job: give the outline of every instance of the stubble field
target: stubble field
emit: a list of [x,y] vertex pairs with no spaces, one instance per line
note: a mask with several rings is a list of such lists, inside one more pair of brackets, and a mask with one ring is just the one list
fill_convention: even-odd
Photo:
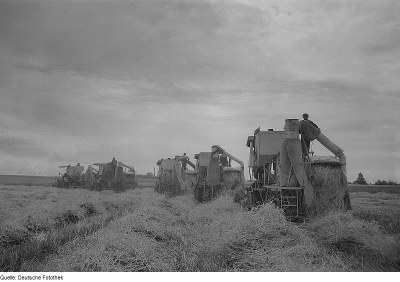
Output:
[[107,191],[97,192],[81,189],[70,190],[49,187],[0,185],[0,271],[400,271],[400,194],[381,192],[351,192],[352,212],[333,212],[300,224],[288,222],[280,210],[270,204],[244,212],[239,205],[233,202],[231,195],[224,195],[207,204],[196,204],[190,194],[169,199],[152,191],[151,186],[122,193]]

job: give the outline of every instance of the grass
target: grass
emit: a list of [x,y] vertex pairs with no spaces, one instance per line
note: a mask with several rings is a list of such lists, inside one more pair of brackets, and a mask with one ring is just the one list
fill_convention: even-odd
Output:
[[374,194],[362,192],[352,193],[353,197],[352,203],[353,207],[352,214],[358,218],[368,221],[373,221],[377,223],[385,230],[389,233],[394,235],[396,234],[400,234],[400,195],[397,195],[379,192]]
[[64,246],[57,255],[51,257],[42,266],[41,271],[238,271],[340,271],[348,269],[338,258],[320,249],[315,241],[302,229],[286,220],[281,211],[270,205],[244,213],[229,197],[221,197],[210,203],[196,206],[189,198],[183,197],[168,199],[154,194],[148,206],[143,206],[113,222],[107,227],[84,239]]
[[357,218],[348,212],[332,211],[332,212],[320,218],[314,220],[308,224],[307,229],[311,231],[314,236],[321,245],[332,250],[336,254],[352,269],[358,271],[399,271],[399,242],[396,241],[396,237],[391,235],[385,231],[375,221],[367,221]]
[[123,194],[119,194],[108,191],[97,193],[81,189],[70,190],[45,187],[1,186],[0,211],[0,263],[0,271],[19,271],[27,261],[40,261],[49,254],[57,252],[59,247],[69,241],[78,237],[86,236],[105,226],[112,220],[126,212],[135,208],[137,200],[133,197],[127,197]]
[[149,189],[140,189],[123,193],[114,193],[110,191],[97,192],[38,187],[19,187],[17,191],[10,186],[0,186],[0,224],[2,235],[0,241],[6,251],[0,253],[0,270],[9,271],[245,271],[398,271],[399,231],[397,227],[399,212],[399,195],[355,193],[351,194],[353,210],[349,212],[332,212],[303,224],[295,224],[286,220],[281,210],[269,204],[244,212],[239,205],[234,203],[231,196],[224,195],[206,204],[196,204],[191,195],[167,198]]

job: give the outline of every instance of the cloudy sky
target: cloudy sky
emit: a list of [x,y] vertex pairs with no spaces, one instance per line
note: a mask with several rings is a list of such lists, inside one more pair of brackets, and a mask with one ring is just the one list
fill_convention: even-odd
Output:
[[[57,165],[78,162],[85,164],[108,161],[113,157],[135,167],[139,173],[152,172],[157,160],[186,152],[192,160],[195,153],[210,150],[211,145],[218,144],[247,163],[248,158],[247,138],[256,128],[282,130],[285,118],[300,118],[304,111],[322,128],[322,132],[344,150],[347,158],[349,180],[353,181],[361,170],[369,183],[379,178],[400,181],[400,5],[399,1],[252,1],[248,0],[204,1],[6,1],[0,0],[0,174],[20,174],[53,175],[58,173]],[[330,154],[315,141],[313,147],[317,154]]]

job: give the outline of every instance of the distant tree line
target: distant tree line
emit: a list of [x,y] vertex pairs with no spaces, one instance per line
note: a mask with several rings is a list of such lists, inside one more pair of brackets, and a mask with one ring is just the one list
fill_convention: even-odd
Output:
[[389,180],[390,181],[382,180],[382,181],[378,179],[375,183],[375,185],[400,185],[397,182]]
[[[367,183],[362,173],[360,171],[357,178],[353,183],[353,184],[366,185]],[[378,185],[400,185],[396,182],[391,180],[388,181],[384,180],[379,180],[379,179],[373,184]]]

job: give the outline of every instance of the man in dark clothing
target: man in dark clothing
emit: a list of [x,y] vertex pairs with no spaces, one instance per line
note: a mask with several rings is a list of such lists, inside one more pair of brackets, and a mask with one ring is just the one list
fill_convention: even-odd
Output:
[[112,165],[116,165],[117,163],[116,159],[115,158],[114,156],[111,163]]
[[319,129],[319,128],[315,123],[308,119],[309,117],[310,116],[306,113],[305,113],[302,115],[303,119],[300,123],[300,129],[301,137],[302,141],[303,153],[304,156],[308,156],[310,149],[310,144],[311,140],[308,139],[306,135],[305,137],[302,131],[302,129],[305,127],[314,127],[314,129]]
[[[186,170],[187,166],[186,162],[182,162],[182,169],[185,170]],[[189,160],[189,159],[186,154],[187,153],[184,153],[183,158],[183,159],[188,160]]]
[[309,122],[314,126],[317,128],[319,128],[315,123],[308,119],[309,117],[310,116],[306,113],[305,113],[302,115],[303,119],[304,120],[305,120]]
[[115,175],[115,173],[117,165],[117,160],[115,158],[114,156],[111,162],[112,167],[113,175]]

